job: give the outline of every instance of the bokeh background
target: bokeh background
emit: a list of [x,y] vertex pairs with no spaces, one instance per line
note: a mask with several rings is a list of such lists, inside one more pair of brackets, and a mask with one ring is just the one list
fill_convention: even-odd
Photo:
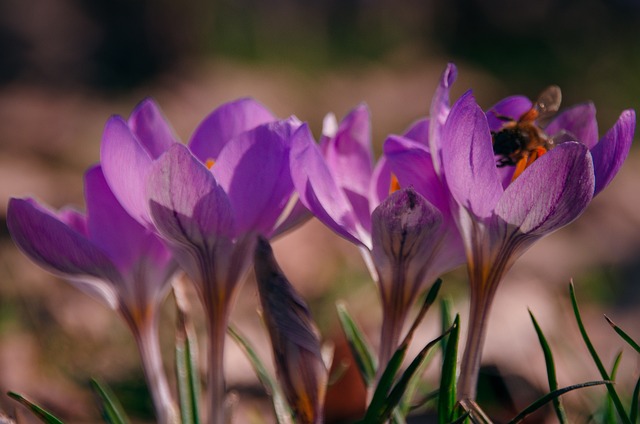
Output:
[[[280,0],[1,0],[0,5],[0,220],[0,411],[29,420],[28,415],[3,394],[10,389],[28,395],[69,422],[100,422],[100,416],[87,382],[95,376],[110,384],[136,422],[152,422],[153,418],[132,339],[119,319],[110,311],[33,265],[13,246],[4,222],[9,197],[34,196],[56,208],[70,203],[82,208],[82,173],[99,159],[99,144],[104,123],[112,113],[127,116],[139,101],[150,95],[157,100],[179,136],[186,142],[199,121],[218,104],[244,96],[253,96],[280,116],[297,115],[319,135],[324,114],[334,112],[339,118],[360,102],[367,102],[372,113],[374,146],[379,153],[385,134],[402,132],[412,121],[426,115],[433,90],[447,61],[459,66],[459,78],[453,90],[454,98],[471,88],[484,108],[510,94],[536,95],[552,82],[562,87],[564,106],[591,100],[596,104],[601,135],[614,123],[622,109],[640,107],[640,3],[636,0],[545,0],[530,2],[503,0],[338,0],[318,1]],[[619,176],[578,221],[535,245],[507,276],[497,296],[486,346],[480,400],[500,423],[545,391],[544,361],[526,309],[534,311],[557,356],[561,386],[600,378],[578,335],[568,299],[568,282],[574,278],[587,325],[606,364],[611,364],[619,350],[625,351],[618,377],[629,395],[638,376],[638,357],[612,332],[601,315],[605,313],[634,336],[640,339],[640,192],[640,151],[635,147]],[[356,248],[341,240],[314,220],[275,243],[276,255],[292,281],[309,302],[324,337],[335,344],[337,353],[344,351],[334,310],[335,301],[343,299],[376,344],[380,305]],[[271,422],[264,393],[238,350],[229,342],[227,384],[239,399],[236,423]],[[270,354],[256,312],[258,302],[252,275],[248,277],[233,318],[238,328],[256,343],[268,363]],[[592,388],[567,397],[574,422],[585,422],[604,401],[604,388]],[[360,390],[357,379],[330,394],[331,422],[349,418],[339,411],[358,411]],[[463,269],[446,276],[444,292],[464,318],[468,301]],[[162,321],[167,364],[171,370],[174,314],[170,298]],[[425,342],[438,334],[438,314],[430,314],[417,340]],[[552,417],[545,410],[528,422],[548,422]],[[435,364],[427,374],[438,376]],[[202,319],[197,304],[193,313]]]

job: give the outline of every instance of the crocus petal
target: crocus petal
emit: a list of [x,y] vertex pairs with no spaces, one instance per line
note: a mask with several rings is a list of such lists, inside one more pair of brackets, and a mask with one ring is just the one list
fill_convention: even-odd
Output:
[[302,131],[297,131],[293,140],[290,155],[291,174],[296,190],[299,194],[301,202],[319,219],[337,233],[355,244],[370,247],[370,239],[367,232],[361,228],[346,196],[338,186],[327,166],[321,153],[308,130]]
[[404,137],[409,139],[420,143],[426,146],[430,145],[429,144],[429,133],[430,129],[429,122],[430,122],[428,118],[423,118],[413,123],[404,133]]
[[232,210],[228,199],[224,191],[217,183],[210,171],[190,153],[186,147],[180,144],[175,144],[162,156],[157,160],[149,175],[148,193],[151,215],[158,232],[167,239],[183,246],[205,247],[211,245],[217,237],[222,236],[229,239],[233,238],[235,234]]
[[131,130],[148,153],[153,159],[157,158],[169,148],[173,143],[177,142],[178,139],[173,130],[155,102],[151,99],[144,99],[133,111],[128,121],[128,124]]
[[152,159],[149,154],[139,142],[121,117],[115,116],[107,122],[102,138],[100,158],[104,175],[113,193],[128,213],[144,226],[152,226],[149,214],[146,193],[146,179],[152,163]]
[[622,165],[629,152],[633,139],[635,128],[635,110],[624,110],[616,123],[591,150],[591,154],[593,159],[595,178],[596,178],[595,195],[601,192],[611,181],[615,176]]
[[120,269],[128,270],[137,260],[140,253],[139,243],[147,230],[131,217],[122,207],[112,193],[105,179],[100,166],[95,166],[85,173],[85,196],[87,207],[88,234],[91,240],[105,252]]
[[441,210],[445,211],[449,211],[449,196],[434,169],[432,156],[426,149],[424,145],[399,136],[389,136],[385,142],[383,149],[384,156],[389,162],[390,169],[398,179],[400,186],[404,188],[411,186],[431,203]]
[[545,129],[546,133],[551,136],[558,134],[560,132],[566,132],[567,136],[573,141],[577,141],[585,145],[590,149],[594,147],[598,140],[598,128],[596,118],[596,108],[591,102],[583,104],[577,105],[558,114],[549,124]]
[[434,160],[434,167],[439,175],[442,168],[442,148],[441,141],[442,132],[450,110],[450,101],[449,97],[450,89],[457,77],[457,68],[450,62],[447,66],[441,77],[439,84],[433,96],[430,111],[429,142],[429,150],[433,156]]
[[175,269],[170,252],[155,234],[133,219],[122,207],[112,193],[105,179],[100,166],[96,166],[87,171],[85,175],[85,196],[87,208],[88,235],[92,242],[108,255],[118,268],[125,279],[135,285],[151,285],[151,291],[150,296],[156,296],[158,291],[154,287],[159,289],[162,284],[168,288],[167,281]]
[[329,139],[325,148],[325,159],[332,174],[343,190],[351,200],[357,214],[369,214],[367,197],[373,168],[373,157],[371,141],[371,134],[370,113],[366,105],[362,104],[352,110],[340,123],[335,136]]
[[304,424],[318,424],[322,422],[323,404],[328,375],[321,353],[321,345],[317,329],[306,304],[289,282],[275,260],[272,250],[267,241],[261,238],[258,242],[255,254],[255,270],[263,313],[269,334],[278,377],[289,404],[295,412],[297,422]]
[[290,138],[297,127],[297,121],[279,121],[259,126],[242,134],[230,141],[220,153],[216,164],[212,169],[213,174],[227,193],[233,209],[238,232],[255,231],[266,236],[270,236],[279,217],[286,206],[293,191],[293,183],[291,179],[289,163]]
[[369,196],[369,200],[370,212],[371,212],[390,195],[392,180],[392,172],[389,161],[383,154],[379,159],[375,166],[372,174],[372,178]]
[[229,140],[242,133],[265,123],[271,122],[276,120],[275,116],[261,104],[252,98],[243,98],[220,106],[204,119],[193,134],[189,143],[189,147],[193,154],[204,163],[210,159],[217,159],[221,151]]
[[497,131],[505,124],[505,120],[499,118],[509,118],[516,121],[524,113],[531,109],[532,105],[531,100],[524,96],[518,96],[510,96],[500,101],[489,109],[487,112],[487,119],[491,131]]
[[477,217],[484,218],[490,216],[503,191],[495,163],[491,137],[485,114],[476,103],[472,95],[468,92],[460,98],[452,108],[444,127],[442,137],[447,142],[442,145],[442,153],[444,174],[450,191],[457,203],[468,209]]
[[70,279],[77,287],[111,307],[115,309],[118,303],[113,287],[106,282],[118,282],[122,280],[118,271],[107,255],[87,239],[60,221],[48,211],[40,206],[33,200],[11,199],[9,203],[7,214],[7,225],[15,243],[28,257],[47,270],[57,275]]
[[[416,270],[420,270],[432,255],[434,248],[440,241],[432,236],[437,232],[443,221],[441,212],[411,188],[396,191],[375,209],[372,215],[372,252],[375,264],[378,269],[383,291],[388,295],[390,290],[394,289],[396,284],[413,284],[416,278],[423,276]],[[401,296],[409,301],[416,294],[412,291]],[[402,276],[402,281],[395,281],[393,276],[395,272]],[[398,267],[407,267],[405,269],[398,273]],[[412,263],[415,257],[417,263]]]
[[529,235],[542,236],[570,223],[582,213],[592,199],[594,186],[593,165],[587,148],[582,143],[568,142],[562,144],[538,159],[506,189],[502,198],[496,207],[496,216],[518,232]]

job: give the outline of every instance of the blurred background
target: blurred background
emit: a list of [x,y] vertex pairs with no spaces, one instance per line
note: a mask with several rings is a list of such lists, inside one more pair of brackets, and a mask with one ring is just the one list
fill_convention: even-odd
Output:
[[[551,83],[562,86],[564,106],[591,100],[597,107],[601,135],[613,124],[623,109],[640,107],[640,2],[636,0],[447,1],[403,0],[187,0],[1,0],[0,5],[0,220],[0,392],[15,391],[28,395],[69,422],[100,422],[100,413],[90,393],[88,379],[97,376],[112,387],[136,422],[154,421],[133,342],[123,323],[110,311],[33,265],[14,247],[4,224],[8,198],[33,196],[56,208],[70,203],[82,209],[82,173],[99,159],[99,144],[104,123],[112,113],[127,116],[139,101],[148,96],[154,97],[184,142],[199,123],[218,104],[243,96],[254,96],[281,117],[296,114],[319,135],[324,114],[332,111],[340,118],[361,101],[371,107],[374,145],[378,154],[386,134],[402,132],[411,122],[427,114],[431,96],[446,62],[454,61],[460,70],[453,92],[454,99],[471,87],[485,109],[509,94],[534,96]],[[543,358],[526,309],[531,309],[546,332],[557,358],[560,386],[600,378],[578,335],[568,299],[568,283],[573,277],[588,328],[608,367],[620,350],[625,350],[618,378],[630,396],[638,373],[638,358],[613,332],[601,316],[604,312],[633,336],[640,339],[640,194],[640,151],[635,147],[620,175],[577,222],[537,243],[514,267],[498,292],[485,351],[480,403],[501,423],[544,392],[546,379]],[[309,302],[324,337],[335,344],[337,353],[344,351],[334,310],[335,301],[343,299],[376,344],[379,319],[377,294],[356,249],[313,220],[275,243],[276,254],[288,276]],[[265,395],[246,361],[229,341],[227,376],[229,388],[238,395],[238,423],[270,422]],[[269,363],[269,352],[257,315],[256,285],[249,276],[232,320],[256,345]],[[328,422],[354,419],[339,412],[360,410],[358,378],[329,395]],[[603,388],[593,388],[569,395],[570,417],[582,423],[605,401]],[[455,311],[466,315],[467,297],[464,269],[446,275],[444,294],[453,299]],[[171,370],[174,315],[171,299],[166,306],[162,336]],[[436,313],[428,316],[418,341],[426,342],[439,333]],[[0,394],[0,410],[9,415],[27,415],[15,402]],[[549,422],[549,411],[543,411],[528,422]],[[435,363],[427,373],[437,378]]]

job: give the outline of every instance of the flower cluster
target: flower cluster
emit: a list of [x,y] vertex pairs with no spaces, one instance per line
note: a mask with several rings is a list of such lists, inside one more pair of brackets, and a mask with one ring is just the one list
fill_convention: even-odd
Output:
[[[340,121],[328,114],[318,144],[306,124],[293,117],[280,119],[254,100],[242,99],[220,106],[204,119],[186,144],[181,143],[153,100],[144,100],[127,119],[115,115],[107,122],[102,139],[100,164],[87,171],[85,182],[86,216],[70,208],[55,212],[31,199],[11,199],[6,219],[14,241],[27,256],[117,311],[129,326],[137,342],[160,423],[178,422],[178,412],[164,373],[158,341],[157,314],[178,270],[184,272],[195,286],[206,314],[208,329],[208,423],[226,423],[223,353],[229,317],[239,286],[253,262],[278,374],[297,422],[320,423],[328,372],[320,354],[320,340],[307,308],[277,265],[267,241],[297,226],[312,215],[341,236],[358,246],[379,289],[382,310],[377,379],[403,341],[403,332],[410,309],[429,284],[445,272],[467,263],[471,303],[468,337],[462,363],[457,400],[473,402],[486,326],[492,300],[504,274],[535,241],[575,220],[616,175],[630,149],[635,125],[635,112],[626,109],[612,128],[599,139],[594,107],[589,102],[560,112],[544,129],[534,119],[541,106],[522,96],[508,97],[484,112],[469,91],[451,104],[448,93],[456,77],[456,68],[450,64],[441,77],[427,117],[416,121],[404,134],[387,136],[380,159],[374,161],[369,110],[359,105]],[[495,139],[507,127],[510,134],[502,133],[501,150],[495,149]]]

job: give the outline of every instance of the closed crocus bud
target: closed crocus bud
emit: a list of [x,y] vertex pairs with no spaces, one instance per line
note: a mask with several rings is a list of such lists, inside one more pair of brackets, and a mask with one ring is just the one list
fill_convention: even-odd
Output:
[[295,422],[303,424],[322,423],[323,407],[328,375],[325,365],[322,359],[319,335],[306,304],[293,288],[278,265],[268,242],[260,237],[255,254],[255,269],[264,318],[269,332],[278,379],[295,415]]
[[372,254],[379,277],[380,290],[383,307],[383,321],[381,338],[380,363],[386,363],[399,344],[402,328],[409,308],[423,290],[425,282],[435,279],[440,271],[434,262],[442,242],[442,215],[438,209],[432,205],[412,188],[398,190],[391,195],[375,209],[372,215],[372,237],[373,245]]

